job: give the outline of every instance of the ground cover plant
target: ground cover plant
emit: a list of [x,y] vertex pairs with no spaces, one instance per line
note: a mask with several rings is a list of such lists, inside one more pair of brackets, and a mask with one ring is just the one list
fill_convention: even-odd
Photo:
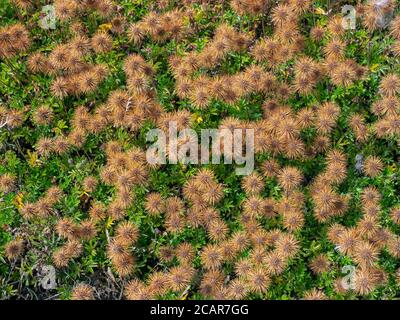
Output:
[[[400,295],[400,187],[399,179],[400,91],[400,18],[397,1],[223,0],[113,0],[0,0],[0,299],[397,299]],[[151,164],[145,155],[150,144],[145,135],[152,129],[168,130],[171,121],[180,129],[254,129],[255,169],[248,175],[237,175],[235,164]]]

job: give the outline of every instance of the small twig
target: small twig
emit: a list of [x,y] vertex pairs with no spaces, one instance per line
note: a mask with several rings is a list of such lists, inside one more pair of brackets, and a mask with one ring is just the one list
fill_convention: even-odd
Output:
[[122,300],[123,295],[126,281],[124,280],[122,280],[121,291],[120,290],[119,300]]
[[370,68],[371,60],[371,50],[372,42],[368,42],[367,49],[368,49],[367,56],[367,64],[368,68]]
[[0,129],[4,127],[8,124],[8,119],[7,117],[4,123],[0,124]]
[[129,98],[126,105],[125,110],[126,112],[130,109],[132,100],[132,97],[129,97]]
[[1,208],[0,211],[6,210],[14,207],[12,206],[8,206],[10,207]]
[[60,296],[60,293],[58,293],[45,299],[46,300],[50,300],[56,297]]
[[110,244],[110,238],[108,230],[106,229],[105,231],[107,243]]
[[14,272],[15,266],[15,262],[14,260],[11,264],[10,271],[8,274],[7,279],[6,278],[5,283],[8,283],[13,272]]
[[182,299],[189,291],[191,286],[189,285],[188,285],[181,295],[180,298]]
[[108,266],[107,271],[106,273],[110,279],[115,283],[113,284],[118,284],[110,268]]

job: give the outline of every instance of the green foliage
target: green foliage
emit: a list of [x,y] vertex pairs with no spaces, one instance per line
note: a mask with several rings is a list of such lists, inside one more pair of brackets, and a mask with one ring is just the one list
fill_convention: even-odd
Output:
[[[0,193],[0,244],[1,248],[18,234],[29,238],[29,250],[20,263],[10,263],[0,252],[0,299],[25,298],[31,299],[52,298],[68,299],[75,283],[88,281],[104,288],[103,297],[119,298],[126,279],[112,279],[107,271],[112,266],[105,252],[108,234],[114,231],[106,220],[95,239],[85,242],[82,256],[72,261],[67,268],[57,270],[57,286],[55,290],[43,291],[38,274],[41,265],[52,264],[51,255],[63,242],[54,232],[56,218],[29,224],[21,218],[17,197],[23,197],[22,203],[36,202],[54,182],[67,194],[56,207],[57,217],[68,216],[79,222],[88,217],[82,181],[89,175],[99,176],[100,168],[107,162],[103,147],[107,141],[117,140],[127,149],[133,146],[146,147],[145,134],[155,124],[147,123],[135,135],[123,128],[115,129],[108,128],[99,134],[88,136],[83,148],[70,150],[64,155],[52,155],[44,160],[38,158],[34,147],[39,138],[45,136],[60,136],[71,131],[71,117],[78,106],[85,105],[93,108],[106,102],[110,92],[125,85],[126,77],[123,68],[123,60],[130,53],[138,53],[157,70],[154,82],[157,92],[157,99],[166,112],[189,109],[198,121],[194,128],[217,128],[223,118],[228,116],[251,121],[262,119],[262,105],[264,97],[259,94],[251,94],[232,106],[219,101],[212,101],[206,109],[196,109],[186,100],[180,100],[175,94],[175,81],[168,64],[171,55],[181,55],[193,46],[199,52],[212,38],[216,28],[222,21],[246,32],[269,34],[272,25],[267,20],[264,32],[260,31],[261,17],[238,16],[228,5],[216,15],[194,4],[197,33],[180,41],[173,40],[160,44],[146,38],[141,48],[132,44],[125,34],[113,35],[113,48],[110,52],[93,56],[89,62],[107,64],[110,74],[94,93],[60,100],[49,93],[52,76],[28,73],[26,53],[6,61],[0,60],[0,103],[11,109],[23,110],[25,106],[30,106],[24,114],[24,125],[14,129],[0,129],[0,174],[11,173],[17,177],[18,192]],[[367,186],[375,185],[382,195],[380,224],[399,234],[400,227],[392,222],[389,216],[389,209],[400,203],[399,160],[400,153],[397,141],[372,137],[366,144],[357,143],[353,133],[348,127],[348,116],[356,112],[364,114],[369,124],[375,120],[369,109],[377,94],[381,76],[389,72],[399,72],[398,59],[388,55],[388,49],[392,43],[386,31],[371,33],[358,26],[356,31],[348,31],[346,55],[371,71],[365,79],[347,87],[334,87],[322,80],[311,95],[292,94],[286,102],[296,111],[319,102],[334,101],[340,106],[341,112],[337,125],[331,135],[332,145],[345,152],[348,158],[348,176],[338,189],[341,194],[349,194],[352,198],[348,212],[334,221],[347,226],[353,225],[361,217],[360,192]],[[251,294],[250,299],[296,299],[304,296],[304,292],[313,288],[323,289],[328,296],[335,299],[360,299],[355,293],[341,294],[334,291],[334,282],[341,274],[341,267],[352,263],[351,259],[339,254],[326,236],[327,225],[317,222],[313,215],[313,204],[308,200],[304,214],[306,219],[305,226],[296,235],[302,245],[299,255],[292,259],[284,273],[274,278],[267,295]],[[177,164],[151,170],[147,185],[135,188],[135,200],[128,210],[128,220],[140,226],[140,237],[135,247],[137,277],[144,280],[156,267],[166,271],[169,266],[158,261],[156,255],[160,247],[167,244],[175,246],[184,241],[190,242],[198,252],[209,241],[205,230],[188,227],[178,234],[169,234],[164,231],[162,218],[149,216],[144,207],[145,197],[151,191],[159,192],[164,197],[179,195],[185,182],[196,173],[198,166]],[[7,0],[0,0],[0,28],[20,21],[30,26],[30,35],[34,40],[29,52],[49,53],[56,45],[70,39],[70,22],[58,23],[56,30],[42,30],[38,25],[39,13],[21,12]],[[224,197],[216,208],[232,233],[243,228],[236,219],[241,213],[241,203],[247,197],[241,187],[242,177],[235,175],[233,166],[210,165],[219,183],[223,183]],[[387,285],[377,289],[364,298],[375,299],[394,299],[400,297],[400,287],[394,276],[400,261],[385,253],[380,256],[379,265],[390,274]],[[254,62],[249,52],[229,54],[216,69],[205,71],[217,74],[235,74]],[[361,175],[354,169],[356,154],[379,156],[385,165],[383,173],[374,179]],[[306,179],[312,179],[326,167],[326,161],[323,156],[302,160],[292,160],[282,157],[277,158],[282,166],[295,165],[301,169]],[[150,11],[150,1],[124,1],[118,1],[129,24],[138,21]],[[39,105],[50,105],[54,112],[52,125],[36,126],[30,119],[31,114]],[[324,252],[333,264],[329,271],[317,276],[310,272],[309,263],[318,254]],[[112,200],[115,190],[111,187],[101,183],[89,198],[107,204]],[[262,196],[278,199],[282,196],[282,190],[274,180],[265,178]],[[82,21],[91,35],[106,21],[95,13],[89,13]],[[327,17],[310,12],[304,18],[305,33],[311,25],[325,25]],[[307,40],[304,53],[318,60],[323,57],[321,46]],[[283,226],[279,218],[263,221],[263,226],[269,229]],[[310,145],[316,135],[315,130],[305,130],[301,137]],[[196,288],[189,290],[189,299],[205,299]],[[255,158],[258,166],[271,155],[262,153]],[[292,70],[292,61],[279,69],[285,81],[285,70]],[[170,292],[160,299],[181,299],[179,294]],[[233,266],[226,263],[224,270],[227,275],[234,275]],[[314,6],[326,8],[326,1],[316,1]],[[201,269],[201,261],[197,256],[193,265]]]

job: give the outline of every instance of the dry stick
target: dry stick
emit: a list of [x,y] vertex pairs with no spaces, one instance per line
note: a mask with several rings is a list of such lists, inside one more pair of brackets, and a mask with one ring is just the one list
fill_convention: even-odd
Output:
[[370,68],[371,52],[371,42],[369,41],[367,46],[368,48],[367,57],[367,61],[368,69]]
[[263,38],[265,35],[265,29],[266,19],[270,14],[272,7],[272,5],[270,5],[266,4],[266,6],[264,14],[263,13],[261,21],[262,22],[262,26]]
[[61,295],[62,294],[58,293],[49,297],[45,298],[45,300],[52,300],[57,297]]
[[5,122],[0,124],[0,129],[4,127],[8,124],[8,119],[6,119]]
[[13,262],[12,260],[10,268],[10,272],[8,273],[7,278],[5,281],[5,283],[8,283],[10,279],[12,274],[13,274],[15,267],[16,264],[14,260]]
[[121,289],[119,297],[119,300],[122,300],[123,295],[125,286],[126,285],[126,281],[124,278],[122,281]]
[[15,142],[18,150],[21,154],[22,155],[25,157],[18,139],[16,139]]
[[262,16],[262,23],[263,35],[264,37],[265,30],[265,26],[267,17],[271,16],[270,15],[273,4],[266,4],[266,6],[264,14]]
[[313,24],[313,28],[315,25],[315,10],[312,10],[312,14]]
[[0,210],[1,211],[3,211],[8,209],[15,208],[12,206],[8,206],[10,207],[5,207],[1,209]]
[[180,297],[181,299],[187,294],[188,294],[191,287],[192,286],[188,285],[181,295]]
[[265,34],[265,15],[263,14],[261,18],[262,31],[264,37]]

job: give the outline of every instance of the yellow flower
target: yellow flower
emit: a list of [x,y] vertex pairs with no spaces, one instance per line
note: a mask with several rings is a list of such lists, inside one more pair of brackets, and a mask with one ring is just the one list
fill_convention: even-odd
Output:
[[38,156],[37,152],[32,152],[28,150],[27,154],[28,156],[28,162],[31,167],[33,167],[37,165],[38,163]]
[[108,217],[105,225],[106,229],[110,229],[113,224],[114,220],[110,217]]
[[379,64],[375,63],[376,64],[371,65],[370,70],[372,72],[374,72],[378,70]]
[[23,197],[24,199],[23,193],[19,192],[16,196],[13,201],[14,204],[20,211],[23,206]]
[[102,32],[106,32],[110,30],[112,28],[112,24],[111,23],[107,23],[105,24],[101,24],[98,29],[98,30]]
[[194,20],[197,22],[201,21],[203,19],[204,15],[203,11],[199,10],[200,11],[197,11],[194,17]]
[[181,300],[187,300],[188,294],[188,293],[184,294],[180,299]]
[[315,13],[320,15],[324,15],[328,14],[324,11],[324,9],[319,7],[315,9]]

